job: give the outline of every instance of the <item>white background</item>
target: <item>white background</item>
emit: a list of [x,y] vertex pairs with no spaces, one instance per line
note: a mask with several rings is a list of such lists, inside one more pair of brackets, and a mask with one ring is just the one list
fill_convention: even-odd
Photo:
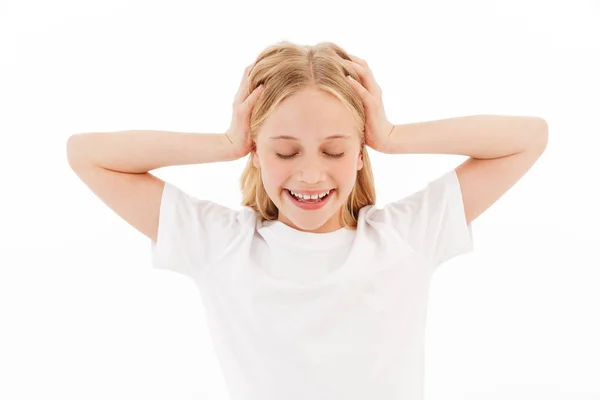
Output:
[[[305,45],[331,40],[369,63],[382,90],[387,117],[397,124],[477,114],[542,116],[549,123],[549,143],[545,153],[525,177],[473,223],[475,252],[450,260],[435,273],[431,293],[426,342],[426,399],[571,399],[600,399],[600,235],[599,230],[600,138],[600,4],[595,1],[300,1],[293,3],[277,1],[31,1],[0,1],[0,399],[227,399],[225,385],[206,329],[202,301],[192,281],[169,271],[152,270],[149,240],[111,211],[70,171],[65,154],[67,138],[74,133],[143,129],[206,133],[222,133],[229,127],[232,103],[243,71],[264,47],[284,39]],[[413,192],[466,159],[448,155],[384,155],[371,149],[379,206]],[[164,168],[153,172],[194,195],[237,208],[241,199],[237,183],[246,158],[232,162]]]

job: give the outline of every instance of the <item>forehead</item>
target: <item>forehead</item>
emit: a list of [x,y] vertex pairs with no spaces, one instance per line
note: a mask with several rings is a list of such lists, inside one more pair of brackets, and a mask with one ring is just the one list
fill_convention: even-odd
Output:
[[264,122],[261,128],[261,136],[270,143],[296,143],[302,141],[319,141],[327,140],[332,142],[349,140],[353,137],[357,137],[357,125],[352,112],[334,96],[317,89],[310,88],[301,91],[287,98],[281,102]]

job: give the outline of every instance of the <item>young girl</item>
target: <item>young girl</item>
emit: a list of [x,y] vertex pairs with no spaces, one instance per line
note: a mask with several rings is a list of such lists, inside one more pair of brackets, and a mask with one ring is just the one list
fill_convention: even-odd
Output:
[[[429,284],[433,272],[445,261],[473,250],[471,223],[524,175],[544,151],[548,135],[546,122],[542,118],[482,115],[395,126],[385,117],[380,90],[367,63],[329,42],[307,47],[283,41],[264,50],[252,65],[246,68],[233,108],[233,121],[225,134],[194,134],[154,131],[78,134],[68,141],[68,159],[75,173],[115,212],[150,238],[154,266],[178,272],[192,278],[201,292],[214,344],[232,399],[288,400],[301,399],[395,399],[412,400],[423,399],[423,345]],[[388,154],[429,153],[469,155],[470,159],[430,182],[421,190],[381,208],[375,207],[374,182],[366,146]],[[231,160],[250,155],[241,179],[242,209],[234,210],[206,199],[196,198],[147,172],[160,167]]]

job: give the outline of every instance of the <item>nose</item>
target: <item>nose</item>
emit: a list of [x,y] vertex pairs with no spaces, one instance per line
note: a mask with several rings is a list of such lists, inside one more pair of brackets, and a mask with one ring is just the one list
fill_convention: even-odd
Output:
[[321,160],[317,157],[305,156],[299,162],[297,170],[297,174],[300,180],[308,184],[315,184],[320,182],[326,180],[326,172],[323,164]]

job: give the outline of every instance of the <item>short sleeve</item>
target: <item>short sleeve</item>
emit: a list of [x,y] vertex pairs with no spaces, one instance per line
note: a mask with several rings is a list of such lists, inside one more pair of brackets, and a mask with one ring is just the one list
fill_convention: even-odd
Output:
[[203,200],[191,196],[169,182],[165,182],[161,199],[158,228],[157,241],[151,241],[152,264],[154,268],[165,269],[180,273],[196,280],[213,259],[221,254],[229,244],[233,243],[240,230],[242,210],[238,211],[208,200]]
[[434,268],[456,256],[471,252],[473,247],[472,225],[466,223],[463,200],[460,184],[454,168],[429,183],[422,189],[398,201],[387,204],[383,209],[384,217],[411,247],[430,261]]

